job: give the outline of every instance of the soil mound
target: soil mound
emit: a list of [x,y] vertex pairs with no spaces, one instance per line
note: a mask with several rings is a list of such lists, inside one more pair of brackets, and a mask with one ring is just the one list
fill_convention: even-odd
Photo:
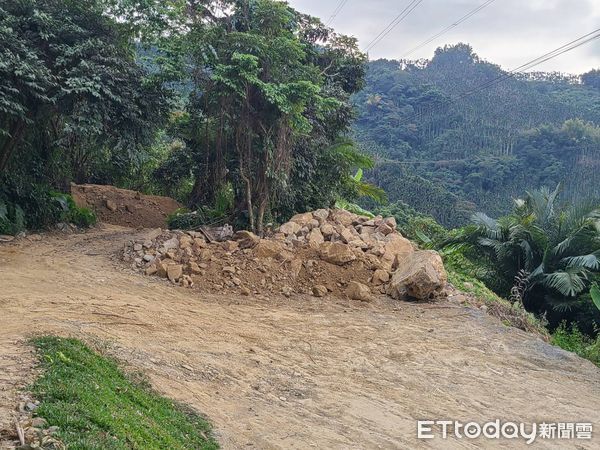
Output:
[[80,207],[86,207],[92,209],[98,217],[99,221],[111,224],[134,228],[141,227],[147,228],[166,227],[166,217],[182,206],[172,198],[159,196],[145,195],[135,191],[117,188],[113,186],[85,184],[81,185],[71,184],[71,194],[76,204]]

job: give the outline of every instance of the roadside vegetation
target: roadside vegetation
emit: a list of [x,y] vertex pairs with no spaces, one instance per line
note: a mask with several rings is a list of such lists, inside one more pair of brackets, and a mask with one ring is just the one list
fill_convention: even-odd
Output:
[[210,435],[210,427],[204,419],[195,414],[152,392],[145,382],[133,379],[122,372],[115,361],[93,351],[78,340],[47,336],[34,339],[32,343],[37,349],[43,373],[32,387],[32,394],[41,402],[35,413],[44,418],[49,426],[59,427],[55,435],[68,449],[202,449],[206,450],[217,449],[218,445]]

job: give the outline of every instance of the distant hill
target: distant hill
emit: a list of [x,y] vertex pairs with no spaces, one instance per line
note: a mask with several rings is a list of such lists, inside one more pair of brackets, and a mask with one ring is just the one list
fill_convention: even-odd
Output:
[[[560,182],[564,184],[564,198],[570,201],[600,196],[600,82],[600,72],[593,71],[583,76],[539,72],[519,75],[480,89],[478,88],[506,74],[499,66],[480,59],[467,44],[458,44],[438,49],[431,60],[405,62],[381,60],[369,62],[366,88],[353,98],[359,114],[354,127],[357,139],[366,150],[375,155],[379,164],[368,176],[388,192],[391,201],[402,200],[422,212],[430,214],[447,226],[463,225],[474,210],[482,210],[494,216],[508,212],[512,198],[541,185],[555,186]],[[461,101],[454,100],[467,92]]]

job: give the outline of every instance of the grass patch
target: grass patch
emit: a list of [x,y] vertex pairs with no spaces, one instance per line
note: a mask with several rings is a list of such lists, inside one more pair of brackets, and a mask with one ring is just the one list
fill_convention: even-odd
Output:
[[574,325],[570,328],[563,322],[555,331],[552,335],[551,341],[553,345],[560,347],[565,350],[575,353],[581,357],[589,360],[600,367],[600,334],[595,340],[585,335]]
[[172,402],[152,392],[146,384],[132,381],[118,367],[115,361],[97,354],[78,340],[48,336],[37,338],[32,341],[38,351],[44,372],[32,387],[32,394],[41,401],[37,414],[47,420],[49,426],[58,426],[61,430],[55,435],[70,449],[217,449],[218,445],[210,436],[210,427],[206,421]]
[[520,304],[512,303],[496,294],[492,291],[482,282],[473,277],[456,270],[452,265],[448,264],[447,267],[448,279],[450,283],[463,292],[470,294],[477,298],[481,304],[486,304],[489,314],[498,318],[506,325],[515,327],[525,331],[539,334],[546,339],[548,339],[548,333],[544,321],[538,318],[533,314],[525,310]]

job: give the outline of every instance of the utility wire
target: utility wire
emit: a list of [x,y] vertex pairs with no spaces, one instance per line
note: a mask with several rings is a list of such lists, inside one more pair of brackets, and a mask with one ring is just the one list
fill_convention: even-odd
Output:
[[392,20],[368,45],[365,50],[367,52],[373,48],[380,42],[400,23],[417,7],[424,0],[412,0],[401,13]]
[[477,7],[466,14],[460,18],[455,22],[446,27],[436,34],[430,37],[405,53],[404,58],[430,43],[441,36],[459,25],[464,22],[477,13],[488,6],[496,0],[487,0],[485,3]]
[[[450,102],[443,105],[446,107],[459,102],[463,100],[467,97],[494,85],[543,63],[595,40],[600,38],[600,28],[580,37],[522,65],[475,88],[469,91],[464,92]],[[433,161],[435,160],[421,161],[397,161],[384,158],[379,161],[388,164],[410,165],[417,164],[445,163],[465,161],[460,159]],[[432,108],[427,111],[418,114],[417,117],[404,122],[400,122],[397,126],[405,125],[420,119],[427,113],[435,112],[437,108]]]
[[523,72],[574,49],[600,37],[600,28],[593,31],[570,42],[535,59],[530,61],[475,88],[470,91],[464,92],[456,98],[460,99],[499,83],[518,74]]
[[484,83],[470,90],[463,92],[440,107],[435,108],[431,108],[418,114],[415,118],[400,122],[398,125],[405,125],[420,119],[427,113],[430,113],[457,103],[474,94],[487,89],[492,86],[500,83],[509,78],[513,77],[545,62],[577,48],[588,43],[600,38],[600,28],[580,37],[518,67],[510,71]]
[[332,23],[344,7],[348,1],[349,0],[341,0],[326,23],[327,26],[331,25]]

